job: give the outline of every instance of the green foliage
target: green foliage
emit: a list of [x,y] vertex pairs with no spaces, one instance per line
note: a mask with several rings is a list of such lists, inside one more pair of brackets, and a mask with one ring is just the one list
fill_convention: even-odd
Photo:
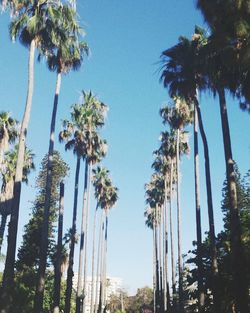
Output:
[[[18,251],[18,259],[16,263],[16,288],[13,292],[13,297],[15,304],[15,308],[13,308],[13,313],[31,313],[33,309],[33,301],[35,292],[37,277],[38,260],[40,249],[40,243],[42,227],[43,214],[45,198],[45,190],[48,158],[47,155],[43,158],[40,171],[36,180],[37,195],[32,207],[31,218],[24,228],[23,242]],[[67,174],[69,169],[67,164],[62,160],[60,154],[55,150],[53,160],[52,184],[51,203],[51,211],[49,225],[49,241],[48,264],[53,265],[55,250],[54,230],[53,223],[57,220],[57,215],[59,195],[59,184],[64,179]],[[45,312],[50,312],[51,302],[53,298],[53,275],[49,270],[46,278],[45,295],[44,304],[45,308]]]
[[[219,273],[217,283],[221,301],[220,306],[221,312],[230,313],[232,312],[235,301],[233,291],[233,286],[231,262],[230,231],[230,225],[229,197],[226,180],[225,180],[222,192],[223,196],[222,205],[222,210],[224,214],[224,228],[217,236],[216,243],[218,254],[218,261]],[[236,166],[236,179],[237,187],[238,205],[240,212],[240,218],[242,234],[242,239],[246,260],[246,264],[250,264],[250,192],[249,184],[250,171],[242,178]],[[209,247],[209,236],[204,241],[201,249],[204,271],[204,283],[207,296],[206,297],[206,308],[207,312],[213,312],[213,299],[211,294],[212,286],[212,280],[211,263]],[[187,260],[188,265],[192,263],[190,272],[187,278],[188,288],[194,287],[191,294],[195,301],[192,306],[193,309],[197,309],[197,300],[198,294],[196,286],[197,276],[197,248],[190,252],[194,255]],[[249,289],[250,287],[250,271],[248,266],[246,266],[244,272],[247,278]]]

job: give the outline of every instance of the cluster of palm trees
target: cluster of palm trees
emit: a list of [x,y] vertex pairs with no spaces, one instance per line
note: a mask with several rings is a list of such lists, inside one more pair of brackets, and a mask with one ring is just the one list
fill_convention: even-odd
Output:
[[[88,54],[88,46],[82,39],[82,29],[77,19],[76,6],[75,1],[43,0],[6,0],[1,2],[2,8],[11,13],[10,35],[14,41],[17,37],[21,43],[29,49],[28,72],[28,85],[26,102],[22,121],[17,129],[15,120],[10,117],[6,112],[1,113],[0,137],[1,169],[2,181],[1,206],[2,224],[6,224],[6,217],[10,214],[10,221],[8,229],[8,241],[6,259],[1,290],[1,312],[9,312],[10,304],[14,302],[10,295],[15,283],[15,260],[21,191],[21,182],[27,180],[27,174],[33,168],[32,153],[26,149],[26,141],[32,104],[34,77],[34,61],[36,49],[39,55],[38,60],[45,59],[50,70],[56,72],[57,76],[50,129],[46,183],[46,191],[39,260],[37,286],[34,301],[34,312],[42,312],[46,274],[51,190],[53,173],[53,159],[55,139],[55,129],[58,103],[61,84],[62,74],[67,74],[72,70],[78,70],[82,64],[83,57]],[[71,120],[63,122],[64,129],[60,134],[60,140],[66,141],[65,149],[72,149],[77,157],[71,240],[67,283],[65,312],[69,312],[72,287],[74,252],[76,237],[76,226],[78,187],[81,160],[85,161],[85,175],[83,199],[82,222],[80,241],[80,250],[76,308],[76,312],[82,312],[84,305],[84,294],[86,285],[87,253],[88,218],[90,201],[92,167],[105,156],[107,148],[106,141],[101,138],[98,131],[104,124],[107,107],[90,92],[83,92],[83,100],[81,104],[77,104],[72,107]],[[96,192],[98,205],[106,214],[106,221],[100,243],[102,254],[99,263],[99,267],[102,274],[99,302],[102,310],[105,292],[106,258],[108,210],[114,205],[117,199],[117,190],[112,184],[107,171],[105,180],[101,182],[105,185],[101,190],[97,182],[92,182],[99,188]],[[18,143],[12,153],[8,150],[8,143],[12,143],[18,136]],[[84,276],[84,283],[82,286],[82,276]],[[83,258],[85,265],[83,274]],[[99,177],[96,171],[94,177]]]
[[[176,285],[175,281],[171,211],[172,193],[176,189],[178,226],[177,232],[178,240],[178,308],[181,313],[184,309],[183,296],[183,265],[181,245],[181,224],[179,170],[179,156],[189,149],[183,131],[185,124],[192,122],[194,129],[194,163],[196,222],[197,235],[198,297],[198,312],[205,312],[205,303],[204,280],[201,253],[201,234],[199,170],[198,132],[200,132],[204,151],[208,216],[209,224],[209,238],[211,269],[213,275],[212,292],[215,313],[220,311],[220,293],[217,285],[218,267],[214,225],[212,191],[212,184],[210,172],[209,148],[203,123],[198,93],[210,90],[219,100],[221,121],[230,211],[231,263],[234,292],[234,302],[235,312],[245,312],[249,311],[248,302],[248,290],[244,269],[246,265],[242,243],[235,176],[235,170],[232,151],[226,101],[226,91],[230,92],[240,102],[241,108],[249,111],[249,7],[248,1],[219,1],[199,0],[196,5],[201,11],[209,27],[208,33],[196,26],[192,39],[181,36],[177,44],[163,52],[161,56],[162,65],[161,81],[175,104],[162,109],[160,113],[164,120],[170,127],[170,132],[161,134],[161,146],[156,152],[156,157],[153,167],[155,171],[150,182],[146,187],[146,196],[149,207],[146,211],[147,224],[153,228],[154,242],[154,278],[156,311],[165,311],[175,305]],[[168,249],[168,221],[170,225],[170,234],[172,261],[172,293],[169,292],[167,259]]]

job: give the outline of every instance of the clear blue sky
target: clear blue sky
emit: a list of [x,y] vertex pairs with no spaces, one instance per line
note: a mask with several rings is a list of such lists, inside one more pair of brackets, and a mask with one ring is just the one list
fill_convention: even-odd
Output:
[[[151,284],[152,278],[152,234],[144,225],[143,213],[145,208],[144,185],[150,178],[151,173],[152,153],[158,146],[159,132],[164,130],[158,112],[160,107],[169,101],[167,93],[159,83],[159,56],[163,50],[175,44],[180,35],[191,37],[195,24],[203,26],[203,20],[193,1],[182,0],[172,1],[160,0],[154,1],[146,0],[128,1],[108,0],[86,0],[77,2],[77,7],[91,52],[90,57],[85,60],[83,68],[79,72],[63,77],[61,94],[59,100],[57,131],[60,131],[60,121],[69,116],[70,105],[78,101],[81,89],[91,90],[104,102],[109,106],[108,118],[103,133],[109,144],[109,151],[104,163],[111,171],[113,180],[119,188],[119,202],[110,215],[108,258],[108,273],[112,276],[118,276],[122,278],[126,287],[132,292],[138,287]],[[31,117],[28,135],[28,145],[34,151],[37,170],[30,178],[29,187],[23,186],[19,231],[19,244],[24,224],[28,221],[31,204],[35,197],[34,178],[38,171],[41,159],[48,150],[49,127],[55,83],[55,74],[48,71],[45,64],[37,64],[35,68],[35,87]],[[13,43],[9,40],[8,31],[9,18],[6,14],[0,16],[0,71],[1,75],[0,92],[0,109],[10,111],[16,119],[21,120],[26,96],[27,76],[27,50],[18,43]],[[222,227],[222,216],[220,212],[221,191],[225,171],[218,102],[208,95],[202,95],[202,107],[210,148],[216,224],[217,231]],[[250,164],[249,115],[240,111],[237,104],[229,99],[229,117],[232,135],[232,142],[234,157],[243,173],[248,169]],[[187,252],[191,247],[192,240],[195,240],[194,192],[193,179],[193,158],[191,153],[189,157],[184,158],[181,165],[182,171],[183,243],[183,252]],[[63,146],[56,142],[56,147],[71,167],[70,176],[67,180],[65,200],[65,229],[70,227],[73,196],[73,181],[76,161],[70,152],[65,153]],[[201,152],[202,192],[202,213],[203,229],[207,231],[207,219],[203,163]],[[81,198],[78,206],[81,211]],[[80,226],[80,214],[78,220]]]

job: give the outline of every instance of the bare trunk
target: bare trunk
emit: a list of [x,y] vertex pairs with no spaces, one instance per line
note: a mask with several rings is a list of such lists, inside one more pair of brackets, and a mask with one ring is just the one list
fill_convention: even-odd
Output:
[[232,154],[230,134],[225,96],[225,92],[223,88],[219,88],[218,90],[220,109],[223,138],[225,159],[227,180],[231,219],[230,217],[231,222],[230,229],[232,255],[232,267],[233,281],[232,285],[234,289],[236,313],[249,312],[248,301],[248,289],[247,285],[246,276],[244,272],[245,265],[245,258],[242,244],[241,239],[241,230],[239,214],[239,210],[237,200],[236,177],[234,169],[234,163]]
[[57,76],[56,87],[54,98],[53,110],[52,113],[50,131],[50,137],[48,155],[47,175],[46,180],[46,186],[45,201],[43,221],[42,230],[41,244],[40,249],[40,256],[38,274],[38,280],[35,297],[34,304],[34,309],[35,313],[42,313],[43,307],[43,302],[45,283],[45,275],[47,260],[48,241],[49,223],[50,210],[51,194],[52,183],[53,169],[53,162],[54,144],[55,128],[57,111],[59,92],[60,94],[61,80],[61,72],[58,72]]
[[87,203],[86,207],[85,232],[85,238],[84,257],[84,273],[83,290],[84,294],[83,303],[83,312],[85,312],[85,309],[87,292],[86,288],[87,284],[87,263],[88,265],[87,258],[87,254],[88,236],[88,226],[90,202],[91,186],[91,178],[92,166],[92,162],[90,161],[89,165],[88,182],[88,186]]
[[199,127],[200,132],[203,143],[205,163],[206,188],[207,192],[207,204],[208,210],[209,228],[210,250],[212,264],[213,284],[213,294],[215,310],[216,313],[220,313],[220,303],[218,285],[217,281],[218,279],[218,265],[217,256],[216,239],[215,235],[214,216],[213,208],[212,191],[211,180],[210,165],[209,150],[205,131],[204,129],[202,117],[199,103],[197,99],[197,94],[195,100],[195,105],[197,112]]
[[94,216],[93,234],[92,251],[92,267],[91,290],[91,298],[90,313],[93,313],[94,311],[94,275],[95,257],[95,245],[96,227],[96,221],[98,208],[98,204],[97,204]]
[[175,263],[174,244],[173,230],[172,211],[172,196],[173,172],[173,159],[171,159],[170,179],[170,192],[169,209],[170,227],[170,234],[171,252],[171,260],[172,284],[173,300],[173,304],[175,304],[176,291],[175,270]]
[[62,260],[62,245],[63,225],[64,204],[64,184],[62,181],[60,184],[60,204],[59,208],[58,227],[58,231],[57,250],[56,265],[55,269],[54,290],[54,304],[53,313],[59,313],[60,311],[59,307],[60,303],[60,298],[61,282],[62,270],[61,272]]
[[[159,265],[158,248],[158,236],[157,225],[155,227],[155,250],[156,268],[156,312],[159,313],[160,311],[160,290],[159,273]],[[157,223],[157,221],[155,222]]]
[[164,301],[165,307],[164,305],[164,310],[165,312],[168,308],[169,299],[168,298],[168,217],[168,189],[167,178],[166,176],[165,183],[165,200],[164,207],[165,205],[164,214],[164,231],[165,235],[164,242],[164,247],[165,252],[164,255],[165,271],[164,295]]
[[28,86],[26,102],[19,138],[18,154],[17,159],[15,178],[11,217],[10,220],[8,232],[8,243],[6,259],[2,285],[1,302],[0,309],[1,307],[1,313],[9,312],[8,304],[8,299],[7,288],[12,288],[14,283],[14,270],[15,260],[16,246],[18,225],[19,215],[20,199],[21,195],[21,186],[23,170],[25,151],[25,146],[28,127],[29,122],[32,103],[33,92],[34,78],[34,67],[35,45],[35,40],[33,39],[30,44],[29,55],[29,62],[28,69],[29,67],[28,80]]
[[67,273],[67,284],[65,298],[65,313],[70,313],[70,307],[72,291],[73,278],[74,274],[73,270],[74,260],[74,254],[76,239],[76,229],[77,209],[78,195],[80,166],[81,160],[81,159],[78,155],[77,160],[75,176],[74,197],[73,211],[72,228],[71,239],[70,244],[69,263]]
[[97,260],[97,271],[96,278],[95,303],[95,311],[93,312],[97,313],[98,309],[99,300],[98,295],[98,290],[100,294],[99,286],[101,285],[101,279],[100,275],[101,271],[101,261],[102,255],[101,257],[102,242],[102,238],[104,226],[104,221],[103,223],[104,215],[104,209],[102,212],[100,224],[99,235],[98,249]]
[[202,253],[201,249],[202,239],[201,220],[200,203],[200,190],[199,167],[199,161],[198,142],[198,138],[197,111],[195,107],[194,112],[194,165],[195,187],[195,196],[196,218],[196,224],[197,246],[197,256],[198,278],[198,304],[199,312],[204,312],[205,308],[204,306],[205,304],[205,297],[203,279],[204,273],[202,259]]
[[106,216],[105,231],[104,248],[103,265],[103,305],[104,309],[106,307],[107,293],[107,247],[108,223],[108,212],[109,211],[105,210],[106,212]]
[[176,162],[177,182],[176,181],[177,189],[177,224],[178,244],[178,262],[179,282],[179,300],[180,310],[182,313],[184,304],[183,303],[183,269],[182,248],[182,236],[181,229],[182,231],[181,224],[181,215],[180,194],[180,183],[179,162],[179,158],[180,154],[179,151],[180,131],[181,130],[177,129],[177,133],[176,152]]
[[88,180],[88,171],[89,165],[87,160],[86,159],[85,167],[85,171],[84,188],[83,197],[82,218],[81,226],[80,247],[79,257],[78,278],[77,288],[76,303],[76,313],[82,313],[83,305],[83,296],[84,298],[83,291],[83,283],[82,285],[83,276],[82,278],[84,254],[85,234],[85,218],[87,202],[87,198]]
[[156,313],[156,262],[155,245],[155,226],[153,222],[153,287],[154,303],[154,313]]
[[[104,221],[103,219],[101,233],[100,251],[100,282],[99,295],[98,312],[99,313],[101,313],[103,308],[103,286],[104,276],[103,269],[104,261],[103,263],[104,257],[104,236],[105,226]],[[102,212],[105,213],[105,211]],[[104,215],[103,218],[104,220]]]

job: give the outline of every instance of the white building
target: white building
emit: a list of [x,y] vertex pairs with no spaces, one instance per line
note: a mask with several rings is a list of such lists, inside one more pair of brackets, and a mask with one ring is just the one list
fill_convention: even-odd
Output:
[[[118,277],[111,277],[107,276],[106,285],[107,283],[106,296],[106,301],[107,303],[111,295],[115,295],[119,296],[122,288],[122,279]],[[91,301],[92,278],[92,277],[87,276],[87,280],[86,282],[85,309],[85,313],[90,313]],[[77,289],[78,274],[76,272],[73,279],[73,287],[76,291]],[[96,277],[94,277],[94,286],[93,291],[94,297],[93,301],[95,302],[96,292]],[[98,296],[99,292],[100,281],[98,276],[98,287],[97,294]],[[83,283],[82,281],[82,285],[83,287]]]

